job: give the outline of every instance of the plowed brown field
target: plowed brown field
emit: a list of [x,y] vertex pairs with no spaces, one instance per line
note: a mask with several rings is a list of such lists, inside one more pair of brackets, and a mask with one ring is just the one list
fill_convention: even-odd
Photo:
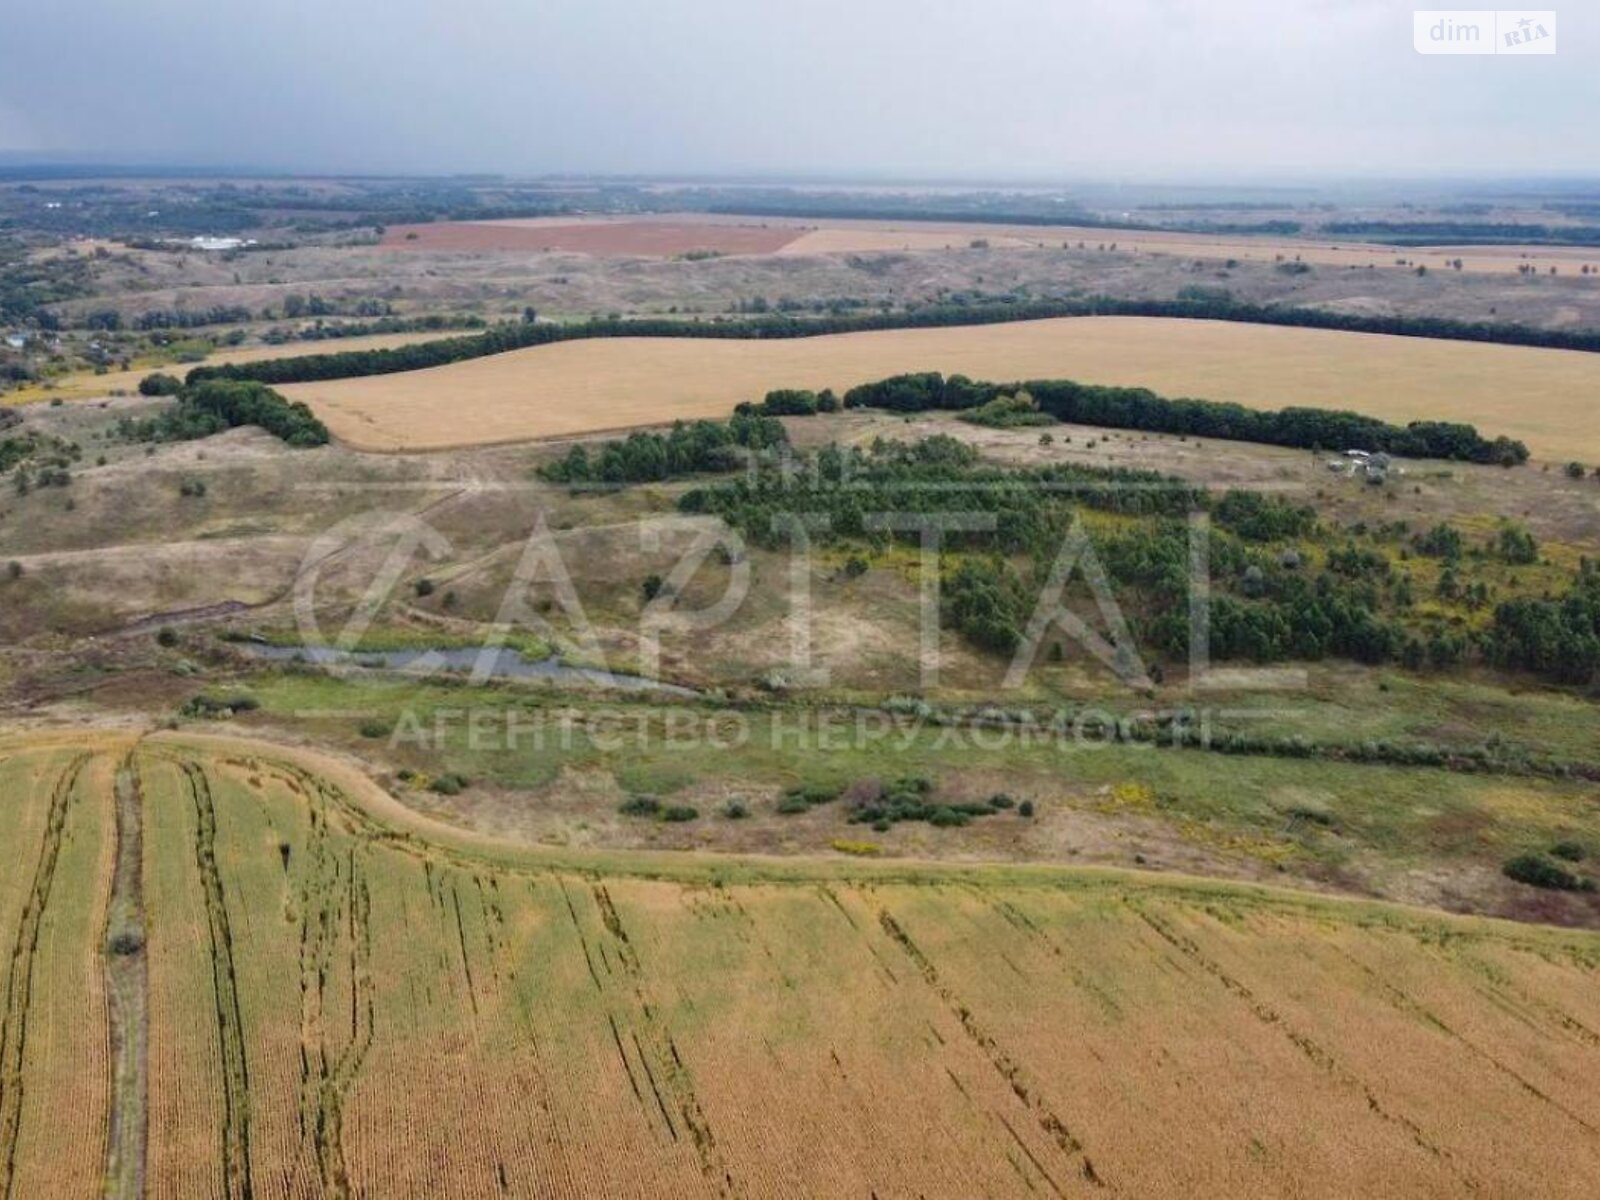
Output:
[[798,228],[749,222],[714,223],[660,220],[583,221],[559,222],[535,219],[526,221],[456,222],[390,226],[381,243],[388,248],[439,252],[556,251],[611,257],[671,257],[696,251],[724,254],[773,254],[801,233]]

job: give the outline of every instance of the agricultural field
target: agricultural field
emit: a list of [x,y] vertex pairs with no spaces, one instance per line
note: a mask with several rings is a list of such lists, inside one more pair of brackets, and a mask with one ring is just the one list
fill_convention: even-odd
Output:
[[478,253],[507,251],[576,253],[607,257],[671,257],[687,255],[757,255],[775,253],[794,241],[800,230],[784,225],[770,225],[755,219],[722,221],[662,220],[609,220],[569,221],[553,218],[472,222],[437,222],[421,225],[397,225],[386,230],[381,245],[409,251]]
[[610,338],[559,343],[414,372],[287,386],[284,394],[309,404],[340,439],[361,450],[408,451],[563,437],[699,417],[726,416],[735,404],[781,387],[844,388],[901,372],[936,370],[984,379],[1072,378],[1082,382],[1144,386],[1168,396],[1188,396],[1268,408],[1303,405],[1360,411],[1395,422],[1446,417],[1525,441],[1537,457],[1600,459],[1600,430],[1587,418],[1590,398],[1600,386],[1600,357],[1576,352],[1344,332],[1155,318],[1093,317],[953,328],[896,330],[780,340]]
[[[1024,1194],[1261,1195],[1385,1192],[1586,1195],[1600,1164],[1600,1105],[1589,1082],[1600,1063],[1600,943],[1592,936],[1170,876],[1053,868],[989,868],[534,850],[436,823],[398,803],[345,761],[243,739],[132,732],[11,736],[0,747],[0,822],[28,865],[0,888],[0,938],[12,943],[0,1090],[0,1192],[17,1197]],[[142,963],[143,1004],[111,1017],[103,997],[114,959]],[[116,866],[131,838],[140,848],[137,871]]]
[[493,219],[390,226],[381,241],[385,247],[434,253],[563,252],[606,257],[670,257],[696,251],[722,254],[799,256],[952,250],[979,242],[991,248],[1054,249],[1066,243],[1181,258],[1276,263],[1292,260],[1332,268],[1428,269],[1511,275],[1529,263],[1541,272],[1578,273],[1600,261],[1594,248],[1528,245],[1398,247],[1363,241],[1339,242],[1311,237],[1219,235],[1181,231],[1111,229],[1070,225],[1014,225],[991,221],[902,221],[861,218],[818,219],[674,213],[621,217]]

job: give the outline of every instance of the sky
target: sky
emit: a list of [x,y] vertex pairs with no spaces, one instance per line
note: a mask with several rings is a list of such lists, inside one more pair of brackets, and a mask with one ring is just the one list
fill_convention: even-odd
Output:
[[1421,56],[1412,47],[1412,5],[1383,0],[444,0],[139,0],[54,0],[9,7],[0,22],[0,152],[68,155],[93,161],[345,172],[810,176],[971,180],[1266,180],[1298,176],[1591,175],[1600,171],[1600,2],[1560,9],[1555,56]]

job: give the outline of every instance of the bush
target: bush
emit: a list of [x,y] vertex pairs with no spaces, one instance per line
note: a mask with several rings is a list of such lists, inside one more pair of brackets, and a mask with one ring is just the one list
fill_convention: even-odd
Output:
[[370,739],[379,739],[387,737],[392,728],[386,723],[376,719],[367,719],[360,724],[359,732],[362,737]]
[[686,805],[672,805],[661,809],[661,819],[666,822],[673,823],[683,823],[697,820],[700,814],[696,808]]
[[435,590],[435,584],[430,578],[423,578],[416,581],[414,585],[414,592],[419,597],[426,597],[431,595]]
[[175,647],[179,642],[179,636],[173,628],[164,625],[157,633],[155,639],[158,645],[167,648]]
[[928,822],[935,827],[957,827],[964,826],[969,823],[970,818],[967,813],[950,806],[941,806],[933,811],[928,818]]
[[1593,881],[1576,875],[1560,865],[1541,855],[1529,853],[1517,856],[1507,861],[1502,868],[1504,874],[1514,881],[1547,890],[1594,892],[1596,887]]
[[16,580],[22,577],[26,571],[23,566],[19,561],[12,560],[7,564],[6,571],[7,577],[11,580]]
[[1033,801],[1029,800],[1023,800],[1017,809],[1018,815],[1024,818],[1032,818],[1035,813],[1035,807]]
[[1584,464],[1575,461],[1567,464],[1565,470],[1568,477],[1577,480],[1583,479],[1586,473],[1586,469]]
[[665,585],[662,576],[654,572],[645,577],[641,584],[641,594],[646,602],[652,601],[660,595]]
[[621,815],[631,817],[655,817],[659,815],[661,810],[660,802],[654,796],[631,796],[619,806],[618,810]]
[[776,812],[782,815],[794,815],[810,811],[811,806],[802,798],[792,794],[785,794],[779,801],[776,807]]
[[1550,855],[1568,862],[1576,863],[1584,861],[1587,855],[1585,847],[1578,843],[1571,841],[1561,841],[1550,848]]
[[722,814],[726,819],[735,820],[741,820],[749,817],[749,809],[745,802],[738,799],[727,801],[722,810]]
[[839,798],[844,789],[837,784],[807,783],[789,788],[784,795],[784,800],[791,800],[807,808],[831,802]]
[[180,714],[187,716],[202,717],[225,716],[258,710],[261,704],[255,697],[243,693],[222,697],[215,697],[202,694],[193,697],[181,707]]
[[178,394],[182,387],[182,382],[174,376],[161,373],[152,373],[141,380],[138,386],[139,394],[149,397],[169,396]]
[[470,786],[469,780],[464,776],[454,773],[447,773],[433,779],[429,785],[429,790],[440,795],[453,796],[458,794]]

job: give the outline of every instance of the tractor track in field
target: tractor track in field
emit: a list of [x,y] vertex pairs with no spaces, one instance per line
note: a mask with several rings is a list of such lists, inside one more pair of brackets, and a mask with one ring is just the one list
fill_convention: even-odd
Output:
[[1446,1149],[1430,1138],[1418,1123],[1384,1103],[1369,1082],[1345,1065],[1320,1043],[1288,1021],[1284,1015],[1208,955],[1194,940],[1137,904],[1129,904],[1133,913],[1162,940],[1212,978],[1229,994],[1242,1003],[1258,1023],[1276,1030],[1310,1061],[1347,1089],[1359,1093],[1369,1112],[1380,1120],[1399,1129],[1420,1149],[1449,1168],[1465,1191],[1476,1194],[1483,1190],[1483,1183]]
[[[1022,1067],[979,1022],[969,1007],[947,984],[935,965],[886,908],[879,911],[879,924],[890,940],[903,951],[931,990],[949,1009],[973,1044],[983,1055],[1017,1098],[1034,1116],[1040,1128],[1068,1160],[1077,1159],[1077,1175],[1086,1184],[1096,1189],[1107,1189],[1109,1185],[1096,1169],[1081,1140],[1054,1111],[1040,1092],[1025,1079]],[[1061,1188],[1050,1175],[1044,1174],[1045,1181],[1060,1195]]]
[[[371,973],[371,895],[354,844],[340,855],[330,836],[330,815],[337,810],[319,779],[286,763],[249,764],[273,776],[304,801],[309,818],[308,843],[300,858],[305,864],[298,892],[299,927],[300,1065],[297,1124],[302,1147],[315,1161],[321,1195],[343,1199],[352,1193],[344,1142],[344,1101],[369,1052],[374,1036],[375,1002]],[[329,1010],[329,987],[339,955],[346,955],[350,981],[349,1008],[342,1016]],[[341,1046],[332,1033],[342,1020],[349,1028]]]
[[14,1196],[17,1144],[22,1120],[23,1080],[34,964],[44,916],[51,895],[65,824],[80,774],[93,755],[87,752],[77,755],[63,771],[52,790],[47,818],[32,882],[18,925],[18,930],[7,967],[3,1007],[0,1011],[0,1195],[9,1200]]
[[215,806],[208,777],[197,763],[180,760],[179,765],[186,779],[197,817],[196,858],[201,880],[210,941],[216,1024],[223,1077],[224,1107],[221,1144],[224,1190],[228,1200],[254,1200],[250,1152],[250,1105],[249,1072],[238,985],[233,955],[233,940],[216,851],[217,830]]

